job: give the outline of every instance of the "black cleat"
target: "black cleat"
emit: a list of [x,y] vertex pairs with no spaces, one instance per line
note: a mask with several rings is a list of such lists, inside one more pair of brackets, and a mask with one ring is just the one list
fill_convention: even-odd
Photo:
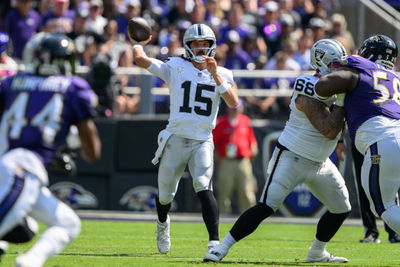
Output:
[[388,243],[393,243],[391,244],[396,243],[400,243],[400,236],[397,234],[395,234],[395,235],[391,237],[388,239]]

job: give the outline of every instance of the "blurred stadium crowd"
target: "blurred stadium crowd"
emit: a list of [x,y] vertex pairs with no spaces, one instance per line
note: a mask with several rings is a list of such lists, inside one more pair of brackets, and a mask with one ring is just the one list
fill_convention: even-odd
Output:
[[[106,116],[129,113],[134,114],[139,112],[140,95],[127,93],[121,88],[140,85],[140,75],[112,75],[117,67],[133,67],[131,46],[127,34],[127,25],[130,18],[138,16],[144,17],[152,26],[153,36],[151,43],[145,48],[149,55],[164,60],[171,56],[183,56],[182,38],[185,31],[190,25],[197,23],[205,23],[212,27],[216,35],[218,45],[215,56],[219,64],[229,69],[258,70],[309,70],[310,48],[314,42],[323,38],[334,38],[340,41],[347,50],[348,54],[352,54],[356,49],[352,34],[348,31],[345,17],[337,12],[339,1],[329,0],[162,0],[8,0],[0,2],[0,31],[7,33],[10,39],[6,53],[18,63],[23,61],[23,47],[34,34],[41,31],[66,34],[75,42],[78,55],[77,64],[90,67],[86,78],[99,96],[100,104],[100,114]],[[265,118],[286,119],[288,114],[288,98],[245,96],[244,100],[246,113],[253,118]],[[291,89],[295,78],[240,78],[236,80],[240,89]],[[168,113],[169,102],[168,96],[154,95],[155,113]],[[154,87],[165,87],[160,79],[154,79]]]

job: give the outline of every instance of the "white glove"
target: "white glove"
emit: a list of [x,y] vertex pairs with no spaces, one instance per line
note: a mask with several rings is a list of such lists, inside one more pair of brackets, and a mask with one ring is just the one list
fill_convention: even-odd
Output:
[[335,103],[336,106],[342,107],[344,106],[344,102],[346,94],[347,93],[339,93],[341,94],[336,94],[336,98],[337,96]]

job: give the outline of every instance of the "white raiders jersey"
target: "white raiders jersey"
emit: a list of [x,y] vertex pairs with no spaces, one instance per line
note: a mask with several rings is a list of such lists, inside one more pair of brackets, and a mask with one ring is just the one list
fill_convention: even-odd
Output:
[[[314,84],[318,81],[318,77],[309,75],[302,75],[297,78],[294,85],[294,89],[290,105],[291,112],[289,118],[283,131],[278,140],[284,146],[293,152],[308,159],[319,162],[324,162],[331,154],[334,150],[337,144],[337,140],[340,136],[340,132],[334,141],[329,139],[319,132],[311,123],[307,117],[306,114],[296,108],[295,100],[299,94],[319,100],[314,90]],[[329,107],[333,104],[334,100],[336,100],[336,96],[332,96],[323,102]]]
[[[191,62],[179,57],[172,57],[164,63],[156,59],[152,59],[152,63],[147,70],[165,81],[170,91],[170,115],[167,129],[176,135],[186,138],[198,140],[206,140],[212,137],[212,131],[215,127],[217,114],[219,109],[220,95],[217,89],[215,81],[207,69],[202,70],[196,69]],[[217,73],[231,86],[234,84],[232,72],[225,68],[217,66]]]

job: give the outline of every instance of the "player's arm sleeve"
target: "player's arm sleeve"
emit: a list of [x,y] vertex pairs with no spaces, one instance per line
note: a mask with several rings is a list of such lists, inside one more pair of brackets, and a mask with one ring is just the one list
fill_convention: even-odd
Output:
[[98,98],[87,82],[81,79],[76,79],[72,85],[74,87],[70,91],[68,97],[70,97],[72,105],[70,105],[73,114],[73,123],[76,124],[80,121],[90,118],[94,118],[96,115],[96,108],[98,104]]
[[151,73],[165,81],[167,83],[168,83],[170,75],[170,69],[167,63],[165,63],[157,59],[151,58],[152,62],[150,66],[146,69]]

